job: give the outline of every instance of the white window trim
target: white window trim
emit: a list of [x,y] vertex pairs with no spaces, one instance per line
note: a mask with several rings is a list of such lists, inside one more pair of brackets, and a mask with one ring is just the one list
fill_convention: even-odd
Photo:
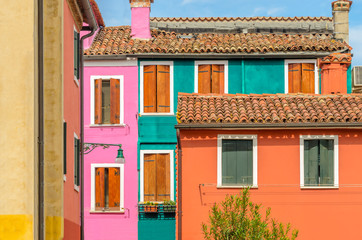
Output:
[[[119,212],[124,212],[124,164],[118,163],[105,163],[103,164],[91,164],[91,203],[90,212],[102,213]],[[95,210],[95,169],[98,168],[113,168],[119,168],[120,170],[120,211],[107,211]]]
[[315,67],[314,70],[315,74],[314,79],[315,77],[315,94],[319,94],[319,76],[318,71],[317,60],[315,59],[294,59],[292,60],[286,60],[284,61],[285,81],[285,93],[289,93],[289,80],[288,64],[295,63],[313,63]]
[[[258,170],[257,143],[257,135],[218,135],[217,142],[217,187],[220,188],[239,188],[248,187],[257,188],[258,186]],[[252,140],[253,142],[253,182],[252,186],[248,185],[225,186],[222,185],[222,141],[223,139],[244,140]]]
[[78,88],[79,86],[79,81],[76,77],[75,75],[74,77],[74,81],[77,86]]
[[[91,101],[90,108],[90,126],[100,126],[100,127],[105,125],[108,126],[124,126],[124,76],[122,75],[93,75],[91,76],[90,77],[90,86],[91,90],[90,103]],[[103,79],[112,79],[110,78],[119,79],[120,81],[120,100],[119,98],[120,104],[120,123],[118,124],[96,124],[94,123],[95,107],[95,94],[94,90],[95,84],[95,80],[100,78]]]
[[194,92],[197,93],[198,93],[198,69],[199,65],[207,65],[211,64],[224,65],[224,93],[228,93],[228,61],[226,60],[224,61],[195,61],[194,73],[195,77],[194,86]]
[[[141,61],[140,64],[140,114],[143,115],[174,115],[174,66],[173,61]],[[170,112],[168,113],[145,113],[144,110],[144,73],[143,75],[145,65],[169,65],[170,67]]]
[[[300,135],[300,186],[301,188],[310,189],[321,189],[338,188],[339,186],[339,164],[338,159],[339,161],[338,140],[338,135]],[[334,185],[332,186],[304,186],[304,141],[307,140],[312,140],[315,139],[315,140],[322,139],[329,139],[334,140]]]
[[[75,189],[78,193],[80,190],[79,186],[77,186],[75,182],[74,183],[75,171],[74,164],[75,164],[74,160],[76,159],[73,159],[73,177],[74,191]],[[73,150],[74,148],[74,140],[75,138],[79,140],[80,139],[76,133],[74,133],[73,144]],[[79,168],[78,174],[78,178],[81,178],[81,175],[79,175],[83,173],[80,173],[80,169]],[[80,157],[79,156],[79,160],[80,162]],[[80,168],[80,163],[79,164],[78,168],[79,166]]]
[[144,202],[144,155],[147,154],[170,154],[170,200],[174,201],[175,200],[174,191],[174,151],[172,150],[141,150],[140,153],[140,202]]

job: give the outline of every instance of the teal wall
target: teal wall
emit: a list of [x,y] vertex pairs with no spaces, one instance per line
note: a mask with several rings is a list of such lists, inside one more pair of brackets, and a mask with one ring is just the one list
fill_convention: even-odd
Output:
[[350,65],[347,70],[347,92],[348,94],[352,93],[352,71],[351,73],[352,69],[352,65]]
[[139,220],[138,225],[138,239],[141,240],[171,240],[176,238],[176,234],[175,232],[176,228],[176,224],[175,220],[168,220],[152,219],[149,219],[145,220]]

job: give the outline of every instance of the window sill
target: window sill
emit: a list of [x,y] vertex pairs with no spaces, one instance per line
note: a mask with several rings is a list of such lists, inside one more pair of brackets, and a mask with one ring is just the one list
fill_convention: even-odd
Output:
[[301,189],[306,189],[304,190],[313,189],[317,190],[326,189],[339,189],[339,188],[338,184],[337,186],[300,186]]
[[125,211],[123,207],[122,209],[117,211],[111,210],[90,210],[90,213],[93,214],[117,214],[124,213]]
[[123,123],[121,124],[91,124],[88,126],[92,128],[105,127],[124,127],[127,125]]
[[79,192],[79,186],[75,185],[74,186],[74,190],[78,192]]
[[140,117],[145,116],[177,116],[173,113],[140,113],[139,115]]
[[256,189],[259,187],[256,185],[251,186],[249,185],[241,185],[237,186],[217,186],[218,189],[234,189],[247,188]]
[[66,175],[64,173],[63,178],[64,183],[66,180]]
[[74,77],[74,81],[77,86],[78,88],[79,86],[79,81],[75,75]]

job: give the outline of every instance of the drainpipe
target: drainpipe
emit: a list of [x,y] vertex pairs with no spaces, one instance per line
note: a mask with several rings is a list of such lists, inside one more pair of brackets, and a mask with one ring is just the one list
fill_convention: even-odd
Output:
[[38,0],[37,5],[38,3],[38,30],[38,54],[37,58],[38,72],[38,104],[38,137],[37,141],[38,161],[37,165],[38,169],[38,206],[38,240],[45,240],[44,233],[45,235],[44,226],[45,225],[44,218],[44,112],[43,89],[44,77],[43,68],[44,70],[43,61],[43,25],[43,0]]
[[180,138],[180,129],[177,129],[177,135],[178,155],[178,170],[177,177],[178,175],[177,184],[177,188],[178,196],[177,194],[178,208],[178,238],[176,239],[181,240],[182,240],[182,150]]
[[83,111],[84,107],[84,74],[83,69],[84,63],[83,52],[84,52],[83,48],[83,44],[84,40],[88,38],[94,34],[98,27],[93,11],[89,2],[89,0],[81,0],[81,3],[84,8],[85,14],[88,20],[90,20],[89,27],[83,27],[80,31],[89,31],[91,32],[81,37],[80,42],[80,48],[79,52],[80,60],[80,144],[81,148],[80,153],[80,161],[81,183],[81,204],[80,208],[81,212],[81,240],[84,240],[84,155],[83,151],[84,135],[84,115]]

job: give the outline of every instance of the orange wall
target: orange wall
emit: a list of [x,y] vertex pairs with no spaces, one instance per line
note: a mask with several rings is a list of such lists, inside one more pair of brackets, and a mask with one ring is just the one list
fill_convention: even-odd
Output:
[[74,57],[73,52],[74,46],[74,21],[70,10],[66,0],[64,0],[64,24],[63,28],[64,46],[64,58],[63,67],[64,75],[63,79],[64,89],[64,119],[67,123],[67,170],[66,179],[64,182],[64,240],[73,240],[80,239],[80,193],[74,189],[74,132],[79,138],[80,122],[80,97],[79,93],[80,89],[74,80]]
[[[289,222],[300,231],[298,239],[306,239],[310,240],[317,239],[362,239],[362,232],[360,231],[362,210],[362,163],[361,157],[362,141],[362,130],[355,130],[269,130],[251,131],[245,130],[241,131],[193,130],[181,130],[182,162],[182,200],[183,204],[182,233],[182,238],[187,240],[202,239],[201,222],[208,222],[208,213],[213,203],[223,200],[226,194],[234,194],[239,193],[241,189],[217,189],[217,134],[257,134],[258,156],[258,189],[251,189],[251,198],[254,202],[263,204],[264,207],[271,207],[272,216],[282,222]],[[299,189],[300,179],[299,135],[339,135],[339,189],[320,190],[316,189],[311,190]],[[359,183],[360,187],[351,186]]]

